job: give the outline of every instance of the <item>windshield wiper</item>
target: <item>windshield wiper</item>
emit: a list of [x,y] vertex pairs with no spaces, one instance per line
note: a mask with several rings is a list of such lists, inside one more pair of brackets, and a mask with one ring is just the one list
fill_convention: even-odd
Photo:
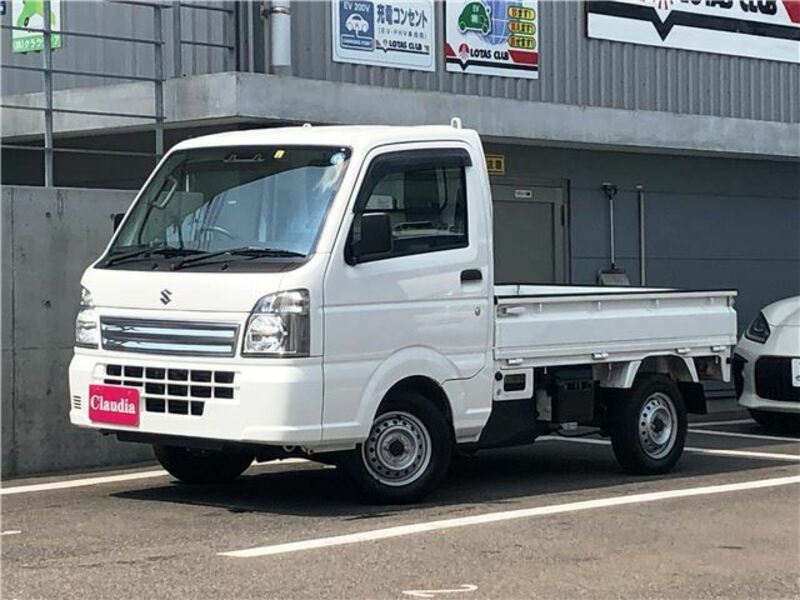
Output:
[[165,257],[184,256],[190,254],[194,255],[203,252],[198,250],[192,249],[169,246],[159,246],[152,248],[150,247],[113,256],[107,259],[102,267],[107,267],[134,259],[145,259],[149,258],[153,255],[160,255]]
[[304,257],[304,254],[284,249],[277,249],[249,246],[238,247],[219,251],[211,252],[185,259],[173,265],[171,270],[179,270],[191,265],[203,265],[208,264],[206,261],[222,256],[246,256],[252,259],[269,256],[278,257]]

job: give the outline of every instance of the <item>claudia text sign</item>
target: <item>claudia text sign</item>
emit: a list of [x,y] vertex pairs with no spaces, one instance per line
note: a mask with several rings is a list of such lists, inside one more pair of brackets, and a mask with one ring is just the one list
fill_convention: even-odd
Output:
[[586,4],[587,20],[587,33],[589,37],[648,45],[781,61],[800,63],[800,0],[629,0],[595,1],[588,0]]

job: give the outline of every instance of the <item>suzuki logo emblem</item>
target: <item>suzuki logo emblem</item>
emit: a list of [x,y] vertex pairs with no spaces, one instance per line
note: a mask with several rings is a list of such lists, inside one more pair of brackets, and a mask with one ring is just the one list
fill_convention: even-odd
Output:
[[160,300],[163,305],[166,305],[170,303],[172,299],[172,297],[171,299],[172,293],[169,289],[166,288],[161,291],[160,296]]

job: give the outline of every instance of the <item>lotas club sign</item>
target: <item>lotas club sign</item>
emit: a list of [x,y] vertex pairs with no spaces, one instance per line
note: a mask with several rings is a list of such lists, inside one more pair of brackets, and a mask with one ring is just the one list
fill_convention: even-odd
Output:
[[587,33],[589,37],[623,42],[789,62],[800,63],[800,0],[612,0],[610,1],[586,1]]

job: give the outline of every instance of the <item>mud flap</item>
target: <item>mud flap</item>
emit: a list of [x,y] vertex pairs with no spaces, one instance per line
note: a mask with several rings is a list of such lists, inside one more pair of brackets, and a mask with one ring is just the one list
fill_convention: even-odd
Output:
[[678,387],[683,397],[688,413],[704,415],[739,410],[735,385],[731,382],[723,382],[715,380],[703,380],[699,383],[685,382],[678,382]]

